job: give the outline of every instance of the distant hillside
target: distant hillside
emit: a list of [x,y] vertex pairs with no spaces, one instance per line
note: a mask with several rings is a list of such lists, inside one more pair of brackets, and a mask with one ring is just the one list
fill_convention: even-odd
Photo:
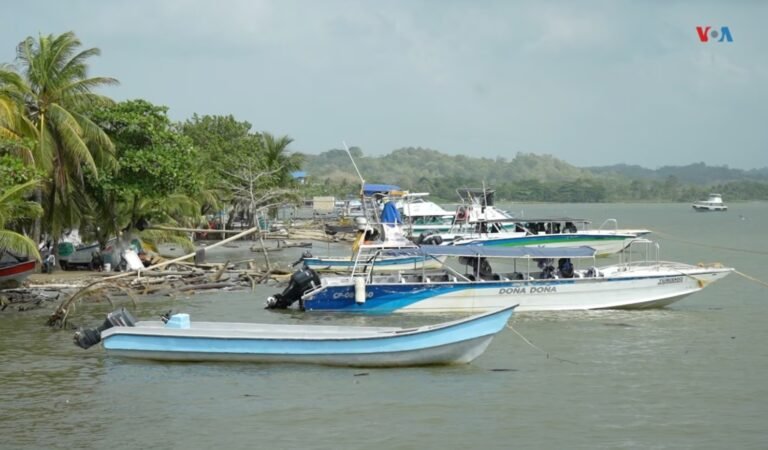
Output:
[[[365,156],[359,148],[352,148],[351,151],[364,178],[369,182],[397,184],[411,188],[415,185],[442,179],[462,180],[478,183],[484,182],[493,184],[512,179],[545,179],[555,181],[567,181],[591,176],[590,172],[571,165],[549,155],[539,155],[519,153],[511,160],[504,158],[482,158],[460,155],[448,155],[435,150],[418,148],[403,148],[382,156]],[[331,179],[337,181],[344,178],[353,183],[358,179],[349,157],[344,150],[330,150],[318,155],[305,155],[304,169],[315,180]]]
[[739,169],[732,169],[725,166],[708,166],[703,163],[697,163],[684,166],[665,166],[655,170],[648,169],[635,165],[626,165],[622,164],[609,166],[585,168],[595,174],[623,177],[638,180],[653,180],[660,181],[674,176],[681,183],[700,185],[710,185],[736,181],[749,181],[768,182],[768,168],[756,169],[747,171]]
[[[352,147],[351,152],[366,182],[373,183],[395,184],[413,192],[429,191],[436,200],[457,201],[456,188],[488,186],[496,189],[498,200],[519,201],[585,202],[631,201],[691,201],[707,194],[710,189],[722,193],[732,200],[768,200],[768,168],[747,171],[725,167],[714,167],[699,163],[686,166],[667,166],[654,170],[628,165],[618,165],[603,167],[578,168],[550,155],[519,153],[510,160],[503,158],[485,158],[460,155],[448,155],[435,150],[419,148],[403,148],[381,156],[365,156],[361,149]],[[304,169],[308,175],[307,189],[316,194],[346,195],[354,192],[359,183],[359,179],[345,150],[333,149],[318,155],[305,155]]]

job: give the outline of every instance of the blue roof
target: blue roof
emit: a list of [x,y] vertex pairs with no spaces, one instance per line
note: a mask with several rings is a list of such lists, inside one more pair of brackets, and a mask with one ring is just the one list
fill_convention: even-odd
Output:
[[291,172],[291,175],[294,179],[299,178],[306,178],[307,175],[305,171],[293,171],[295,172]]
[[422,253],[426,255],[447,256],[486,257],[513,258],[542,258],[546,259],[563,258],[577,258],[594,257],[596,252],[593,248],[584,246],[578,247],[562,247],[558,248],[542,247],[527,247],[523,246],[517,247],[474,246],[474,245],[459,246],[445,245],[424,245],[420,247]]
[[378,193],[387,193],[393,191],[400,191],[401,189],[400,187],[395,185],[381,184],[369,184],[364,184],[363,193],[368,196]]

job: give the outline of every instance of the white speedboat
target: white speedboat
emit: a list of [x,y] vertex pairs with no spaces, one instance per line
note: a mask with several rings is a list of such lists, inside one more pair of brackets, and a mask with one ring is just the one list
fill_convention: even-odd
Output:
[[451,245],[476,245],[500,247],[521,247],[525,246],[554,248],[586,246],[595,249],[598,256],[610,255],[621,251],[635,239],[650,233],[648,229],[619,229],[616,219],[608,219],[598,228],[591,228],[589,220],[564,217],[538,219],[534,218],[494,220],[489,221],[468,219],[469,228],[452,228],[449,232],[423,237],[419,243],[441,243]]
[[444,209],[439,205],[425,199],[428,193],[406,193],[401,200],[398,201],[398,209],[402,211],[402,216],[404,224],[404,229],[412,235],[417,236],[426,232],[444,232],[450,229],[454,220],[455,213]]
[[706,201],[698,201],[692,204],[693,209],[699,212],[722,211],[727,211],[728,207],[723,203],[721,194],[712,193]]
[[[543,311],[609,309],[639,309],[663,307],[694,293],[731,273],[734,269],[716,265],[708,266],[660,261],[658,255],[658,244],[640,238],[632,243],[645,245],[645,258],[637,261],[630,259],[643,252],[628,252],[619,263],[600,267],[595,267],[595,251],[587,247],[565,248],[539,248],[523,247],[505,248],[478,246],[422,246],[425,255],[454,257],[467,268],[464,273],[445,265],[442,271],[427,271],[382,275],[354,272],[348,276],[322,277],[320,285],[295,286],[291,292],[283,291],[280,305],[284,307],[298,301],[299,307],[308,310],[368,313],[474,311],[519,304],[518,311]],[[493,270],[489,262],[493,258],[494,265],[507,266],[504,270]]]

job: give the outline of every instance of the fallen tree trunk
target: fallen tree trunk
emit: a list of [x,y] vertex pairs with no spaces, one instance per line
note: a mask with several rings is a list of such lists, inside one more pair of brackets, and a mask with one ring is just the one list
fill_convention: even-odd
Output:
[[[46,322],[48,326],[54,326],[58,325],[63,328],[65,326],[70,307],[78,298],[91,289],[100,284],[136,275],[137,276],[153,270],[186,260],[194,257],[197,252],[193,252],[186,255],[159,263],[149,267],[130,272],[126,272],[116,275],[103,278],[95,281],[87,285],[62,302]],[[215,243],[207,247],[206,250],[222,245],[259,231],[261,227],[257,226],[242,232],[236,235]]]
[[176,290],[181,292],[195,290],[220,289],[223,288],[239,286],[239,283],[229,282],[214,282],[216,283],[211,283],[193,284],[180,287],[176,289]]

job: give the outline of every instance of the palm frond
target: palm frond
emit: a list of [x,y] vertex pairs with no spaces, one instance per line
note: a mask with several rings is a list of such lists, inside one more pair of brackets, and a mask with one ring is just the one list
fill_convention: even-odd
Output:
[[139,232],[139,237],[142,241],[142,245],[157,253],[159,245],[164,243],[180,245],[184,250],[189,252],[194,251],[195,248],[193,243],[189,237],[178,232],[153,229],[149,229]]
[[40,262],[41,258],[34,241],[28,237],[9,230],[0,229],[0,253],[5,250],[22,255],[27,255]]

